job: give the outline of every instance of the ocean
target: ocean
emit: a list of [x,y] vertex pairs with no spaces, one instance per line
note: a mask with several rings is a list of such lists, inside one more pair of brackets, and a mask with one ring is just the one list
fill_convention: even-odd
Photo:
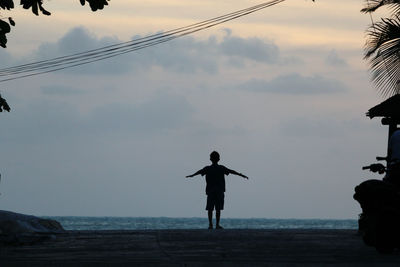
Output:
[[[173,229],[205,229],[209,226],[207,218],[180,218],[158,217],[86,217],[55,216],[46,218],[58,220],[66,230],[150,230]],[[357,229],[358,225],[357,220],[352,219],[344,220],[322,219],[274,219],[252,218],[248,219],[228,218],[221,218],[221,225],[227,229]]]

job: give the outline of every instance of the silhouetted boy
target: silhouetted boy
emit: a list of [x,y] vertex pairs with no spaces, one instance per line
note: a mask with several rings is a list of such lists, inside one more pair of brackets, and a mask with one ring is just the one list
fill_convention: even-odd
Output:
[[218,165],[219,159],[220,161],[220,156],[218,152],[214,151],[210,154],[210,158],[212,165],[204,167],[204,168],[191,175],[185,176],[188,178],[198,175],[206,176],[206,184],[207,204],[206,209],[208,212],[209,225],[209,229],[213,229],[212,219],[214,207],[216,211],[216,229],[223,229],[220,225],[220,220],[221,210],[223,210],[224,206],[225,179],[224,175],[234,174],[242,177],[248,179],[248,177],[244,175],[233,170],[231,170],[222,165]]

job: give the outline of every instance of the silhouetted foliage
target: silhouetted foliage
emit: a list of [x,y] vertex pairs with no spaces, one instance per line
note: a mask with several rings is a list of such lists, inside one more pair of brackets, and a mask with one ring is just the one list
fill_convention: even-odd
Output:
[[365,47],[365,58],[369,60],[372,76],[372,80],[384,96],[391,96],[399,93],[400,69],[400,17],[396,15],[392,18],[385,18],[371,26],[367,31],[368,37]]
[[42,5],[43,5],[43,1],[41,0],[21,0],[21,5],[22,5],[24,9],[32,9],[32,11],[35,15],[39,15],[39,10],[45,15],[51,15],[51,13],[44,9]]
[[[32,13],[38,16],[40,13],[47,16],[51,15],[51,13],[43,7],[43,0],[21,0],[20,3],[24,9],[31,9]],[[0,19],[0,47],[6,48],[7,39],[5,35],[11,31],[11,26],[15,26],[14,20],[10,17],[6,20]],[[107,5],[109,0],[79,0],[83,7],[87,1],[92,11],[102,10],[106,4]],[[0,9],[6,10],[10,10],[14,8],[14,0],[0,0]]]
[[0,112],[2,112],[4,110],[10,112],[10,108],[8,104],[5,99],[1,97],[1,94],[0,96]]
[[366,4],[365,8],[362,9],[361,12],[366,13],[374,12],[375,11],[379,8],[386,5],[391,9],[393,13],[398,13],[400,10],[400,0],[366,0]]
[[367,6],[360,11],[367,13],[376,11],[379,8],[383,6],[388,6],[392,12],[392,17],[388,18],[382,18],[378,23],[373,23],[367,31],[367,38],[365,46],[365,59],[369,60],[370,68],[372,76],[372,80],[380,92],[385,96],[391,96],[400,93],[400,0],[366,0]]
[[81,2],[82,6],[85,5],[85,2],[88,2],[90,7],[92,11],[102,10],[106,4],[107,6],[109,0],[80,0],[80,4]]
[[5,9],[9,10],[13,8],[14,8],[14,4],[12,0],[0,0],[0,7],[1,9]]
[[[47,16],[51,15],[51,13],[43,7],[43,0],[20,0],[20,5],[25,9],[31,9],[32,13],[39,17],[40,13]],[[10,17],[6,19],[0,19],[0,46],[6,49],[7,39],[6,34],[10,33],[11,27],[16,25],[15,21]],[[81,5],[84,6],[87,1],[92,11],[102,10],[106,6],[110,0],[79,0]],[[10,10],[14,8],[14,0],[0,0],[0,10]],[[10,108],[8,104],[5,99],[0,96],[0,113],[4,110],[9,112]]]
[[[7,40],[6,35],[8,33],[11,31],[11,28],[9,23],[5,21],[0,19],[0,46],[4,48],[6,47]],[[10,18],[8,19],[12,21],[12,19]],[[15,25],[14,21],[13,24]]]

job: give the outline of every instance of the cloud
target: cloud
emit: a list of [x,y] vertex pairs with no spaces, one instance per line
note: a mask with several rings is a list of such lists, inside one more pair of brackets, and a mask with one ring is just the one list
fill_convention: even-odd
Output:
[[2,48],[0,51],[0,61],[3,67],[8,66],[11,64],[13,64],[13,60],[11,55],[6,51],[7,50]]
[[42,86],[41,88],[41,92],[46,95],[69,95],[82,94],[84,91],[81,89],[71,87],[67,86],[59,85],[54,84],[56,85],[50,85]]
[[97,130],[105,132],[123,131],[150,134],[148,133],[160,133],[165,130],[174,129],[178,128],[189,120],[193,111],[192,107],[184,97],[172,94],[160,93],[150,100],[141,104],[135,105],[122,105],[118,103],[106,105],[93,110],[92,115],[89,122],[85,123],[89,130]]
[[35,53],[36,56],[40,58],[51,57],[55,57],[78,53],[85,51],[90,50],[109,45],[120,42],[122,42],[115,37],[105,37],[99,38],[87,29],[83,27],[77,27],[73,28],[57,41],[53,43],[47,42],[41,44]]
[[228,57],[234,57],[243,59],[247,59],[268,64],[275,64],[279,62],[280,56],[280,51],[277,45],[276,45],[271,41],[265,41],[261,39],[253,37],[254,38],[247,38],[235,37],[231,36],[231,31],[227,35],[219,45],[219,51],[224,55]]
[[[43,60],[70,55],[107,46],[113,44],[120,43],[121,41],[115,37],[105,37],[99,38],[83,27],[76,27],[67,32],[67,33],[56,42],[52,43],[49,42],[41,44],[32,56],[36,60]],[[90,68],[86,66],[82,67],[77,67],[66,70],[75,74],[93,74],[100,73],[102,74],[107,73],[109,74],[124,73],[129,65],[129,61],[119,61],[115,60],[113,61],[109,60],[90,64]]]
[[343,67],[348,65],[346,61],[338,55],[337,51],[335,50],[331,50],[328,55],[327,55],[325,59],[325,63],[330,66],[339,67]]
[[348,89],[344,84],[339,81],[318,75],[310,76],[303,76],[299,74],[294,73],[292,74],[282,75],[268,81],[259,79],[252,79],[246,82],[242,83],[239,87],[239,89],[257,92],[264,92],[280,94],[306,95],[319,94],[326,94],[337,93],[341,92],[348,91]]
[[240,68],[244,67],[247,61],[253,61],[270,65],[277,64],[280,60],[279,48],[271,41],[267,41],[257,38],[244,38],[231,36],[231,32],[226,30],[228,33],[220,42],[214,35],[205,40],[198,40],[191,36],[177,39],[155,47],[138,52],[135,56],[143,66],[159,66],[167,70],[171,70],[176,72],[193,73],[200,71],[211,74],[219,72],[220,66],[226,62],[231,66]]
[[127,133],[138,136],[144,135],[163,134],[163,132],[179,128],[191,119],[193,109],[185,97],[163,92],[155,95],[148,100],[140,104],[114,103],[108,103],[91,110],[89,114],[84,114],[80,113],[73,103],[51,98],[34,101],[26,106],[17,108],[6,117],[2,118],[3,128],[8,130],[2,132],[1,137],[7,144],[12,144],[24,142],[31,143],[43,143],[68,139],[81,138],[85,139],[91,136],[114,135]]
[[[160,67],[166,70],[181,73],[195,73],[199,71],[211,74],[218,72],[222,64],[227,63],[232,67],[243,68],[246,62],[255,62],[270,65],[288,61],[281,57],[279,48],[273,41],[260,39],[255,37],[251,38],[244,38],[232,35],[231,31],[227,31],[227,35],[221,40],[218,40],[216,36],[212,36],[205,40],[199,40],[191,36],[176,39],[156,46],[125,54],[113,58],[83,66],[66,70],[75,74],[119,74],[126,73],[130,71],[144,71],[156,67]],[[93,34],[83,27],[78,27],[72,29],[56,42],[52,43],[44,43],[33,53],[33,58],[37,60],[41,60],[68,55],[99,48],[123,42],[115,37],[104,37],[100,38]],[[144,36],[135,36],[131,39],[138,39]]]
[[309,114],[307,117],[303,116],[298,116],[282,121],[279,127],[279,132],[280,136],[286,136],[292,138],[308,138],[312,140],[323,139],[349,139],[345,136],[351,135],[356,132],[367,132],[374,131],[373,126],[369,125],[368,121],[364,121],[357,117],[341,118],[337,116],[325,115],[321,116],[317,113],[315,114]]
[[139,51],[133,56],[134,60],[138,60],[133,67],[137,69],[140,67],[146,66],[150,68],[155,66],[163,68],[163,69],[180,73],[194,73],[200,71],[207,73],[218,73],[218,56],[216,48],[218,44],[215,37],[211,37],[204,41],[197,40],[192,37],[184,37],[150,48]]

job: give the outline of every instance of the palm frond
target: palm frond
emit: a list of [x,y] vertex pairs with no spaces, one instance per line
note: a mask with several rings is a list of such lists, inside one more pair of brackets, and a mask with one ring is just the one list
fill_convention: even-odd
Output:
[[361,8],[361,12],[366,13],[370,13],[375,11],[381,7],[384,6],[388,6],[392,13],[395,14],[399,14],[400,12],[400,0],[365,0],[366,4],[366,5],[362,10]]
[[394,18],[389,18],[383,19],[370,27],[367,32],[367,39],[364,52],[365,58],[369,60],[370,68],[372,75],[372,80],[380,92],[385,96],[389,96],[400,93],[400,16],[395,15]]

